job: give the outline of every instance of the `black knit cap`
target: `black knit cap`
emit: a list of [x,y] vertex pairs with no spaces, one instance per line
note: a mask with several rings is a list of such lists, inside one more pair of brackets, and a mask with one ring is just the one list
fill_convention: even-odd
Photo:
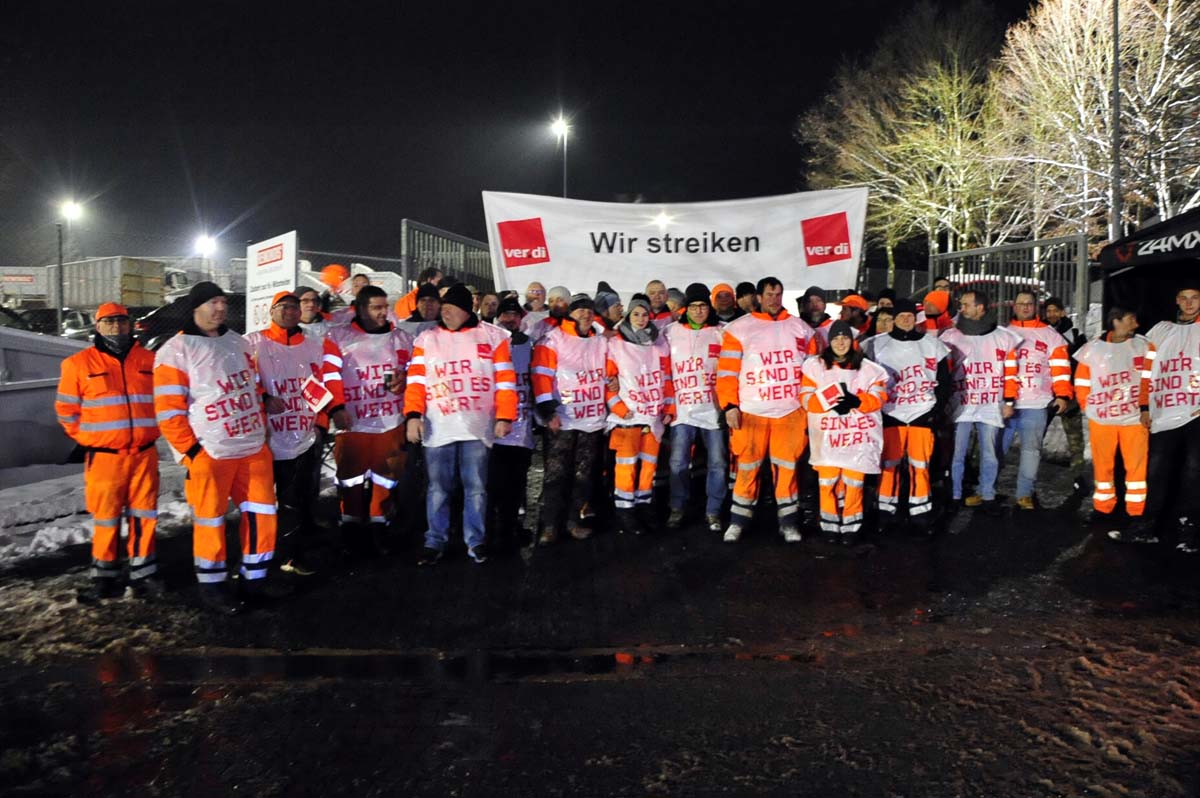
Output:
[[212,282],[208,281],[202,281],[193,286],[190,290],[188,295],[189,309],[194,310],[212,299],[218,297],[226,297],[225,293],[219,286]]
[[441,302],[441,295],[438,286],[430,283],[425,283],[420,286],[417,291],[416,298],[418,300],[425,298],[434,298]]
[[468,313],[473,313],[473,298],[469,288],[464,284],[460,283],[450,287],[442,298],[443,304],[449,304],[460,308]]
[[525,312],[518,299],[514,297],[510,297],[501,301],[498,306],[497,313],[497,317],[507,312],[515,312],[523,316]]
[[740,299],[743,296],[756,294],[756,288],[754,283],[743,281],[736,286],[736,298]]
[[824,301],[825,299],[825,293],[823,289],[818,286],[809,286],[802,296],[803,299],[807,299],[814,296],[818,297]]
[[695,303],[701,302],[707,305],[711,304],[711,292],[703,283],[693,283],[688,285],[685,291],[685,304],[688,305]]
[[592,298],[585,293],[578,293],[571,296],[568,312],[572,312],[577,309],[586,309],[594,311],[595,307]]
[[852,328],[847,322],[839,320],[832,323],[829,329],[829,340],[831,341],[839,335],[849,337],[852,341],[854,338]]
[[916,313],[916,304],[912,299],[904,297],[899,297],[894,300],[893,309],[896,316],[902,313]]

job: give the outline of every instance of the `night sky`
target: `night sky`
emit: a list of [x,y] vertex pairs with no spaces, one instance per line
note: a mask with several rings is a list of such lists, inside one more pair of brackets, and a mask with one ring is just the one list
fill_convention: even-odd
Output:
[[[186,254],[201,230],[220,235],[226,258],[251,241],[296,228],[305,248],[383,255],[399,254],[399,222],[404,216],[483,239],[482,189],[560,194],[562,153],[547,126],[561,107],[574,125],[568,153],[571,197],[598,200],[698,201],[783,193],[804,188],[800,149],[791,137],[795,118],[820,96],[838,62],[868,50],[876,35],[906,12],[912,2],[847,0],[837,3],[703,3],[342,3],[322,5],[205,2],[70,3],[18,0],[6,5],[0,36],[0,266],[51,262],[57,201],[71,195],[87,203],[87,219],[74,227],[69,255]],[[1023,17],[1026,0],[1003,0],[996,11],[1005,22]]]

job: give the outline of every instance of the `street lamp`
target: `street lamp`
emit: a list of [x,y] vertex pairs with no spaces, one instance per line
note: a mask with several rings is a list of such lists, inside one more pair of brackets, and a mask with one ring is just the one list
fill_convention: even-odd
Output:
[[196,237],[194,248],[197,254],[204,258],[210,257],[216,251],[216,240],[207,234]]
[[562,170],[563,188],[563,197],[567,198],[567,148],[570,126],[560,112],[559,117],[551,124],[550,129],[553,134],[562,141],[563,155],[563,166]]
[[[63,307],[65,300],[64,260],[64,234],[63,221],[56,222],[58,251],[57,288],[56,317],[59,336],[65,333],[64,324]],[[71,200],[63,203],[60,207],[60,216],[68,222],[80,219],[83,211],[81,204]]]

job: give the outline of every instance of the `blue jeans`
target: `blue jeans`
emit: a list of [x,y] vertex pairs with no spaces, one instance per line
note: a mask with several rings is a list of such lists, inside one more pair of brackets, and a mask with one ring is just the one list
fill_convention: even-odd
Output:
[[1007,420],[1004,428],[1001,449],[1006,457],[1015,435],[1019,433],[1020,439],[1020,457],[1017,481],[1017,498],[1032,497],[1041,459],[1044,436],[1047,424],[1048,408],[1029,408],[1016,410],[1012,418]]
[[460,480],[464,493],[463,524],[464,541],[469,549],[483,543],[485,539],[484,525],[489,453],[488,447],[481,441],[460,441],[436,447],[427,447],[423,449],[429,484],[426,498],[428,527],[425,537],[425,547],[443,551],[447,546],[450,517],[449,501]]
[[980,455],[979,492],[984,500],[995,500],[995,484],[998,473],[998,461],[996,447],[998,435],[1000,428],[979,422],[958,422],[955,426],[954,451],[951,469],[953,492],[953,499],[958,500],[963,498],[963,481],[966,458],[969,450],[972,431],[977,433]]
[[707,453],[706,502],[706,515],[719,515],[728,489],[727,479],[728,473],[726,432],[721,429],[710,430],[684,424],[671,427],[670,472],[670,507],[675,510],[683,510],[687,503],[690,491],[689,469],[693,442],[697,436],[701,437]]

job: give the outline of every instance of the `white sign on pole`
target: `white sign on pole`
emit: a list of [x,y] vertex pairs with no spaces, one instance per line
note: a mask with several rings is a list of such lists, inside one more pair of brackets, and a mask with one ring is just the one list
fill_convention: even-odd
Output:
[[669,204],[603,203],[524,194],[483,191],[483,200],[496,288],[522,290],[531,280],[591,293],[597,281],[604,280],[620,293],[642,291],[651,278],[682,288],[693,282],[752,282],[772,274],[792,290],[814,285],[833,290],[855,288],[866,216],[867,189],[852,188],[729,201]]
[[271,299],[280,290],[295,290],[297,278],[297,234],[295,230],[282,235],[248,246],[246,261],[246,333],[269,327]]

